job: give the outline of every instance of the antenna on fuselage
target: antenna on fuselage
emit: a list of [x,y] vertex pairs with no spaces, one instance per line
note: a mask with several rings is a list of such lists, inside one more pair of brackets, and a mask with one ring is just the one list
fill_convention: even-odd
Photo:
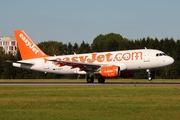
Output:
[[74,54],[75,55],[77,54],[72,50],[72,51]]
[[146,46],[145,49],[147,49]]

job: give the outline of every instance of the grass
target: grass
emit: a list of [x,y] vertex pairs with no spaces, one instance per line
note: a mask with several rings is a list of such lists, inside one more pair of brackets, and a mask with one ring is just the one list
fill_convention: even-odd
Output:
[[109,86],[0,86],[0,119],[3,120],[43,120],[51,120],[49,119],[57,120],[61,119],[62,120],[148,120],[167,120],[171,119],[175,120],[179,120],[180,116],[180,87],[136,87],[138,86],[131,87]]

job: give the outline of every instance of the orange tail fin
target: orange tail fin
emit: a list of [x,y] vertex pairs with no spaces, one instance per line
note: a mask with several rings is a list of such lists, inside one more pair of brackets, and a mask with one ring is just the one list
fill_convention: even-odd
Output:
[[30,59],[35,58],[46,57],[47,55],[43,52],[42,52],[38,46],[33,42],[23,30],[14,30],[14,32],[18,46],[21,56],[22,60]]

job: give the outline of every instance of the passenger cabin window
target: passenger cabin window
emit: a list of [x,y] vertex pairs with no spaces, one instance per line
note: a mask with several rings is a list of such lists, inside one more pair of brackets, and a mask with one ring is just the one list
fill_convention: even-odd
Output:
[[157,53],[156,56],[166,56],[166,54],[164,53]]

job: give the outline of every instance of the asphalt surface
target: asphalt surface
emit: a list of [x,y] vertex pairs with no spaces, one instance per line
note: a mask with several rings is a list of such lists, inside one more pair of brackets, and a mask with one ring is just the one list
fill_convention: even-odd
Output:
[[78,83],[72,82],[74,83],[66,82],[68,83],[64,82],[63,83],[61,82],[0,82],[0,86],[180,86],[180,83],[160,83],[162,82],[156,83],[112,83],[114,82],[110,83],[102,83],[104,84],[98,83]]

